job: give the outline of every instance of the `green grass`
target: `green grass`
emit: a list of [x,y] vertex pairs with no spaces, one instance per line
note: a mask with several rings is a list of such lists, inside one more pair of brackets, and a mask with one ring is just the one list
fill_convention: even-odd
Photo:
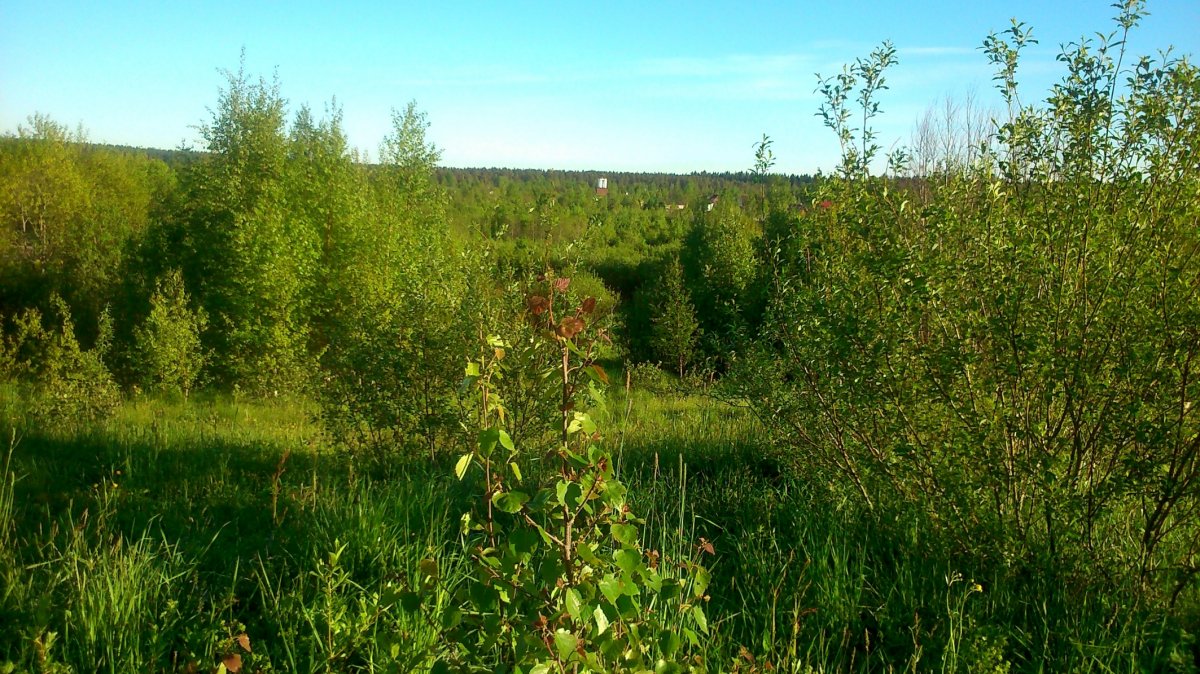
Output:
[[[126,402],[113,419],[88,426],[28,427],[10,393],[0,396],[5,441],[15,437],[0,475],[0,656],[18,672],[210,671],[227,656],[239,655],[247,671],[360,671],[427,668],[414,654],[434,637],[431,626],[414,621],[394,605],[394,591],[431,555],[450,578],[467,573],[458,540],[458,519],[470,502],[446,465],[399,461],[388,470],[364,472],[333,451],[304,403],[247,403],[221,398],[174,402],[143,398]],[[951,555],[927,514],[858,509],[822,477],[786,470],[764,445],[762,428],[745,411],[703,398],[635,390],[615,393],[601,422],[618,452],[635,511],[645,516],[644,544],[669,556],[688,556],[702,537],[714,544],[708,613],[715,629],[706,649],[713,670],[785,671],[1193,671],[1195,598],[1185,595],[1176,607],[1125,606],[1121,593],[1070,595],[1055,578],[1039,577],[1028,565]],[[236,638],[247,634],[253,652],[244,651]]]

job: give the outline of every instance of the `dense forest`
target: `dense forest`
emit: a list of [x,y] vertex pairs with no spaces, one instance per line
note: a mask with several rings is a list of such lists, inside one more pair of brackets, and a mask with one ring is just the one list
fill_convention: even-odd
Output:
[[1200,663],[1200,161],[1200,71],[1184,56],[1136,57],[1123,49],[1143,10],[1128,3],[1110,33],[1063,47],[1060,79],[1041,102],[1021,98],[1017,70],[1032,33],[1019,22],[982,45],[1005,107],[992,116],[949,105],[904,148],[884,154],[872,125],[897,51],[888,43],[820,83],[820,116],[842,145],[842,164],[825,176],[781,176],[765,134],[740,173],[659,174],[443,168],[416,103],[398,110],[373,162],[348,145],[339,108],[289,110],[276,81],[230,71],[192,151],[103,146],[40,114],[0,139],[0,539],[0,673],[115,671],[673,672],[694,671],[1197,671]]

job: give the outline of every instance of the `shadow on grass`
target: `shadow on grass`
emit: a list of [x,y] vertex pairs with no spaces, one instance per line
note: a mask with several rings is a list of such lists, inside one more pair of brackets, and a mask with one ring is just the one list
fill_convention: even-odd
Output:
[[[320,554],[338,538],[343,542],[354,535],[355,518],[398,519],[414,532],[442,529],[437,511],[465,503],[466,495],[446,478],[451,469],[417,461],[397,461],[386,469],[363,475],[345,455],[302,447],[291,449],[264,439],[238,439],[212,434],[184,438],[156,436],[153,429],[111,431],[93,429],[76,433],[25,432],[12,454],[12,469],[16,476],[14,522],[16,539],[33,549],[67,527],[81,528],[100,537],[134,539],[147,535],[171,542],[185,558],[198,561],[201,575],[228,579],[232,567],[266,559],[287,566],[304,564],[296,560]],[[23,556],[37,555],[31,548]]]

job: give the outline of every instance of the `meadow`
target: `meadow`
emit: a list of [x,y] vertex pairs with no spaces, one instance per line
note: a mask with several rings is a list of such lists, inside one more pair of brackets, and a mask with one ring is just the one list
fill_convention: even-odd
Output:
[[[147,396],[128,401],[105,423],[37,430],[21,424],[20,404],[9,390],[4,398],[7,451],[3,473],[2,644],[7,671],[210,671],[215,664],[247,671],[348,671],[397,669],[393,640],[433,640],[428,627],[400,611],[389,594],[427,558],[436,558],[448,573],[469,573],[458,521],[471,500],[445,462],[406,461],[355,468],[332,450],[305,403],[237,401],[222,396],[184,402]],[[697,396],[634,387],[628,394],[618,387],[602,425],[619,448],[620,473],[645,520],[644,547],[679,553],[704,539],[712,542],[709,612],[713,630],[703,655],[713,669],[731,671],[1191,671],[1193,640],[1179,615],[1125,603],[1122,596],[1070,596],[1052,581],[954,555],[938,542],[938,528],[918,512],[877,518],[848,502],[834,506],[802,475],[788,474],[761,446],[761,429],[749,411]]]
[[777,176],[770,136],[761,136],[749,171],[716,175],[615,174],[607,184],[590,172],[443,170],[415,103],[396,111],[374,164],[348,146],[340,109],[289,111],[278,82],[232,70],[203,124],[201,152],[150,152],[101,146],[38,114],[0,145],[0,672],[387,672],[554,674],[589,672],[1193,672],[1200,664],[1200,249],[1200,70],[1184,56],[1135,57],[1124,49],[1145,5],[1122,2],[1110,32],[1061,47],[1062,77],[1041,101],[1022,98],[1017,66],[1035,38],[1020,21],[983,41],[1003,110],[947,106],[904,148],[885,152],[872,126],[898,50],[888,42],[818,83],[819,116],[841,144],[841,164],[827,176]]

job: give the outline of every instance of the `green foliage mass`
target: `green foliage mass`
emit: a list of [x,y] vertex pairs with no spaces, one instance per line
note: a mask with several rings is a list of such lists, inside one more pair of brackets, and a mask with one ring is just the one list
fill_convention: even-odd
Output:
[[[457,429],[456,399],[462,364],[476,333],[468,300],[469,277],[463,261],[445,226],[442,203],[444,196],[432,176],[438,151],[425,140],[426,118],[412,105],[394,117],[395,126],[381,153],[385,161],[359,188],[368,206],[356,220],[350,219],[327,234],[325,303],[320,315],[320,361],[323,372],[319,395],[324,418],[356,447],[374,450],[402,447],[434,454]],[[342,144],[338,159],[348,182],[353,168]]]
[[680,377],[684,376],[685,367],[693,360],[700,337],[700,325],[691,303],[690,297],[684,282],[682,267],[677,258],[668,265],[655,295],[652,320],[654,324],[651,341],[656,354],[662,362],[674,365]]
[[562,405],[553,423],[559,441],[543,454],[516,444],[506,429],[510,413],[492,381],[504,379],[509,345],[497,337],[490,338],[482,358],[467,363],[466,376],[479,431],[473,447],[454,464],[458,479],[472,478],[481,497],[475,508],[463,517],[462,526],[473,568],[466,578],[443,579],[436,560],[424,560],[414,584],[395,599],[406,610],[442,627],[441,643],[433,645],[433,671],[525,671],[537,673],[587,671],[704,671],[700,640],[710,632],[704,607],[710,575],[694,558],[674,559],[641,546],[638,525],[646,523],[633,514],[614,468],[614,456],[590,414],[604,404],[602,389],[608,375],[594,361],[596,345],[605,335],[596,325],[596,299],[588,296],[573,308],[569,303],[570,278],[550,276],[528,296],[526,317],[540,333],[533,349],[546,352],[543,378],[555,380]]
[[135,332],[137,365],[140,370],[140,380],[147,389],[179,393],[186,399],[198,382],[205,366],[206,356],[201,343],[201,336],[207,325],[207,316],[202,308],[192,309],[180,270],[172,270],[158,283],[151,301],[151,310],[144,323]]
[[308,289],[312,282],[318,248],[307,221],[292,216],[288,192],[288,140],[285,130],[285,109],[276,83],[250,80],[243,71],[229,74],[211,121],[199,128],[210,155],[187,171],[182,182],[184,211],[180,214],[179,261],[189,287],[210,318],[205,340],[213,347],[213,370],[226,385],[237,384],[259,395],[303,389],[309,365],[307,350]]
[[[776,279],[762,338],[736,380],[796,467],[815,470],[870,508],[914,508],[937,514],[942,534],[955,549],[1053,576],[1077,591],[1096,583],[1147,601],[1166,601],[1192,582],[1179,574],[1195,553],[1200,420],[1192,403],[1200,393],[1193,369],[1200,347],[1197,262],[1200,167],[1188,160],[1200,149],[1200,72],[1183,58],[1122,67],[1124,34],[1137,20],[1138,5],[1130,5],[1119,18],[1118,33],[1067,47],[1060,59],[1069,69],[1044,106],[1018,104],[1014,90],[1016,54],[1029,38],[1021,24],[988,42],[987,53],[1000,69],[997,79],[1010,104],[1009,116],[974,166],[929,178],[919,193],[889,180],[863,176],[871,148],[869,130],[848,158],[848,176],[823,183],[814,208],[782,240],[773,273]],[[862,106],[876,110],[869,80],[858,89]],[[830,95],[835,131],[843,98]]]
[[0,138],[0,233],[0,313],[11,315],[28,308],[37,308],[44,314],[52,311],[51,296],[57,294],[71,306],[85,345],[90,345],[98,336],[100,316],[116,292],[127,249],[149,226],[151,207],[173,188],[173,178],[164,163],[142,157],[107,152],[85,145],[82,133],[73,133],[43,116],[35,115],[12,136]]
[[24,386],[32,402],[29,409],[35,424],[97,420],[109,414],[120,404],[120,391],[102,360],[111,346],[112,326],[107,314],[101,316],[98,336],[92,349],[82,349],[75,337],[75,328],[69,307],[61,297],[52,294],[50,301],[57,318],[56,325],[45,325],[38,309],[29,309],[14,319],[12,333],[0,348],[0,374]]
[[[202,152],[161,154],[97,147],[40,115],[0,142],[0,419],[21,466],[0,471],[0,625],[0,671],[201,670],[673,671],[727,668],[736,671],[1158,671],[1195,669],[1200,515],[1200,301],[1200,71],[1185,57],[1132,58],[1124,48],[1144,5],[1121,3],[1113,32],[1062,47],[1063,78],[1042,102],[1023,102],[1016,73],[1033,34],[1020,22],[983,42],[1006,109],[962,138],[924,139],[914,164],[901,149],[884,156],[873,128],[898,51],[888,43],[818,84],[822,118],[843,147],[839,171],[816,181],[770,174],[775,155],[764,133],[749,174],[610,175],[607,195],[593,188],[601,173],[444,169],[415,103],[395,112],[374,166],[347,145],[340,109],[288,111],[276,83],[232,72],[201,132]],[[262,397],[291,398],[280,439],[254,435]],[[634,387],[609,404],[608,374],[622,357]],[[674,395],[703,367],[705,399]],[[202,402],[166,403],[156,392],[190,394],[204,381]],[[117,382],[155,391],[123,406]],[[228,407],[203,399],[233,393]]]

